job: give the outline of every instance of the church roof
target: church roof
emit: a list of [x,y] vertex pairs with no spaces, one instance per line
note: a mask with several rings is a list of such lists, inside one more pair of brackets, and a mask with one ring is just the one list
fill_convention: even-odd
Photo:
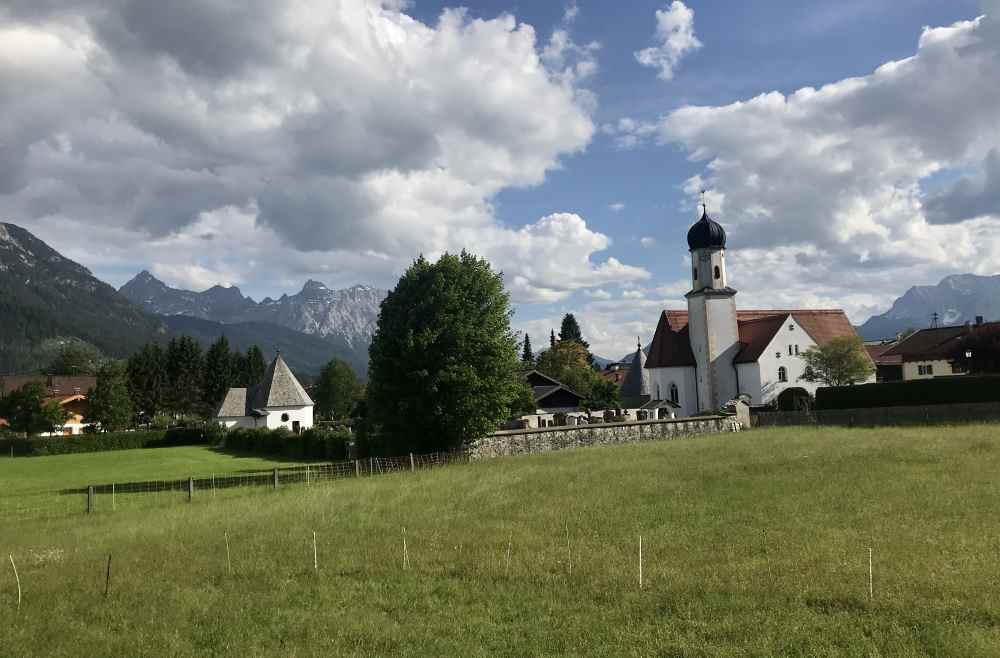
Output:
[[687,235],[687,241],[691,250],[706,248],[724,248],[726,245],[726,233],[723,227],[707,215],[707,210],[703,209],[702,217],[694,224],[690,228]]
[[310,406],[314,404],[311,399],[287,365],[279,352],[266,371],[262,383],[253,389],[254,393],[252,401],[254,408],[260,409],[270,407],[301,406]]
[[217,413],[216,417],[242,417],[262,414],[264,409],[272,407],[312,406],[314,403],[289,368],[279,353],[267,368],[261,384],[248,388],[230,388]]
[[[734,363],[755,363],[790,316],[820,346],[835,338],[846,336],[855,336],[856,332],[843,311],[838,309],[816,310],[792,309],[788,310],[757,310],[737,311],[737,320],[741,349],[734,359]],[[664,310],[653,338],[645,368],[695,366],[696,362],[690,344],[687,311]]]
[[641,342],[635,354],[622,384],[620,393],[623,398],[636,398],[650,395],[650,374],[645,368],[647,358],[641,347]]

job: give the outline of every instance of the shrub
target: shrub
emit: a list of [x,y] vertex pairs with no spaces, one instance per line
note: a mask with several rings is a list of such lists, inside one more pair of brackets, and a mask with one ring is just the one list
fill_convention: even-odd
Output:
[[902,382],[892,382],[851,386],[819,388],[816,395],[816,409],[829,410],[859,408],[876,408],[896,406],[913,406],[986,402],[1000,402],[1000,377],[964,377],[928,379]]
[[347,458],[351,434],[344,429],[312,428],[296,435],[283,428],[271,430],[260,428],[234,428],[227,432],[225,438],[225,448],[231,451],[265,456],[284,457],[293,459],[342,460]]
[[168,430],[158,430],[88,434],[69,436],[35,437],[29,439],[0,437],[0,454],[9,454],[13,446],[15,456],[34,456],[121,450],[130,449],[209,444],[213,430],[209,426],[188,428],[175,428]]

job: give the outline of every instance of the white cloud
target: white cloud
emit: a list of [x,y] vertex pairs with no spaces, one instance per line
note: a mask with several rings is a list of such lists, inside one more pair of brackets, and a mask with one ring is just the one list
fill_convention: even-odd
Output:
[[[723,222],[730,234],[730,276],[746,304],[844,306],[857,322],[914,284],[935,282],[951,272],[996,273],[1000,242],[1000,210],[984,184],[995,172],[995,149],[1000,148],[1000,88],[982,82],[1000,78],[1000,11],[989,16],[923,31],[915,56],[884,64],[870,75],[842,80],[817,89],[806,87],[786,96],[776,91],[720,107],[682,107],[654,123],[627,122],[622,135],[640,140],[654,128],[658,143],[683,145],[703,170],[684,184],[693,206],[702,187],[710,190],[710,212]],[[948,171],[975,172],[968,182],[928,199],[920,185],[929,174]]]
[[[251,2],[237,12],[205,0],[180,5],[122,0],[113,12],[97,2],[79,0],[75,7],[53,9],[55,3],[12,3],[0,12],[0,93],[6,100],[0,138],[0,217],[38,231],[58,248],[66,248],[65,234],[100,235],[111,241],[82,255],[82,261],[113,279],[131,264],[155,269],[191,286],[215,277],[233,282],[280,282],[308,271],[358,266],[355,274],[385,282],[418,254],[499,244],[498,266],[520,282],[523,299],[557,297],[587,281],[629,280],[640,271],[613,260],[590,263],[597,234],[583,227],[568,234],[561,249],[578,255],[569,285],[555,269],[540,273],[535,263],[551,256],[546,240],[524,238],[546,230],[546,220],[522,229],[502,226],[493,215],[492,200],[501,189],[539,185],[564,156],[584,150],[595,131],[590,115],[596,97],[580,84],[595,73],[598,44],[577,45],[563,29],[542,47],[533,28],[506,14],[492,20],[472,19],[462,10],[445,10],[433,26],[402,13],[409,3],[374,0]],[[230,221],[214,241],[192,239],[207,221]],[[186,265],[160,246],[184,242]]]
[[587,296],[593,299],[599,299],[603,300],[612,299],[612,294],[603,289],[595,289],[593,290],[585,290],[584,293]]
[[572,0],[565,8],[563,18],[563,23],[568,25],[574,23],[579,14],[579,7],[576,0]]
[[667,8],[656,11],[656,46],[647,48],[635,53],[635,58],[641,65],[659,69],[658,77],[663,80],[671,80],[681,59],[691,52],[700,49],[703,45],[694,33],[694,12],[679,0],[674,0]]
[[641,237],[639,241],[641,246],[644,248],[651,248],[656,246],[657,242],[655,238],[646,236],[645,237]]
[[609,204],[608,208],[613,212],[618,213],[622,211],[626,208],[626,204],[623,202],[615,202],[610,204]]
[[613,138],[617,148],[624,150],[630,150],[639,146],[649,138],[657,134],[659,127],[659,123],[638,121],[625,116],[615,123],[606,123],[601,126],[601,132]]

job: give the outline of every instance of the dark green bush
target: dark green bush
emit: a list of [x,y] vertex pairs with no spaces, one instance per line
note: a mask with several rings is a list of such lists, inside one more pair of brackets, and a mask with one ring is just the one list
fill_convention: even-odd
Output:
[[896,406],[919,406],[941,404],[955,404],[985,402],[1000,402],[1000,377],[983,376],[979,377],[964,376],[960,377],[927,379],[902,382],[892,382],[841,387],[818,388],[816,396],[816,409],[829,410],[859,408],[876,408]]
[[13,446],[15,456],[34,456],[92,452],[132,449],[206,444],[211,442],[215,431],[210,423],[208,426],[157,430],[87,434],[69,436],[35,437],[27,439],[19,438],[0,438],[0,454],[9,454]]
[[225,438],[225,449],[235,452],[294,459],[310,459],[336,461],[346,459],[348,454],[348,446],[351,436],[345,429],[312,428],[296,435],[285,429],[268,430],[261,428],[252,429],[244,428],[235,428],[228,431]]

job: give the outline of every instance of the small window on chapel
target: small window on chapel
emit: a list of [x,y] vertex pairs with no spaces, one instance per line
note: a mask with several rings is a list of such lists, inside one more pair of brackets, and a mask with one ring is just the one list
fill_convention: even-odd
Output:
[[794,347],[794,353],[795,355],[799,355],[799,345],[796,344]]
[[787,382],[787,372],[786,368],[782,366],[778,370],[778,378],[779,382]]
[[792,345],[788,345],[788,355],[791,356],[793,355],[793,347]]
[[714,278],[717,280],[721,278],[721,272],[719,266],[715,266],[714,269]]
[[794,328],[794,324],[790,324],[788,327],[789,331],[793,331],[795,327]]

